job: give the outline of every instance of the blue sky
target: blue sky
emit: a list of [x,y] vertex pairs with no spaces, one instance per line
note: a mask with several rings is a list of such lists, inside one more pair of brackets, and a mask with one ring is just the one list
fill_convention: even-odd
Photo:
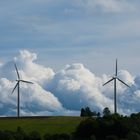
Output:
[[79,62],[82,63],[93,72],[99,75],[105,73],[113,73],[113,65],[116,58],[120,59],[119,60],[119,67],[122,69],[127,69],[130,73],[135,74],[139,74],[140,64],[139,65],[140,55],[140,16],[139,18],[140,10],[139,11],[140,2],[137,0],[72,0],[71,1],[65,0],[25,0],[21,1],[17,0],[7,0],[3,1],[0,1],[0,58],[1,61],[6,61],[13,58],[17,54],[19,50],[24,49],[37,53],[39,57],[38,60],[39,63],[53,68],[56,71],[60,69],[65,65]]

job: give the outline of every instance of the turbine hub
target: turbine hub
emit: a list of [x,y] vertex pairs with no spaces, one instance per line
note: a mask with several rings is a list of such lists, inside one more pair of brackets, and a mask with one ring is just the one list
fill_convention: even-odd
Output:
[[113,76],[112,78],[117,79],[118,77],[117,76]]

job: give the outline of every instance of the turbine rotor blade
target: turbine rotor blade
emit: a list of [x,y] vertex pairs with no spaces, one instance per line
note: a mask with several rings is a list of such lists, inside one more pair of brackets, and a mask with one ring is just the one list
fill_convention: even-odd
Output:
[[114,80],[114,78],[111,79],[104,84],[102,85],[104,86],[110,82]]
[[17,66],[16,65],[15,63],[16,74],[17,72],[18,79],[20,79],[20,77]]
[[117,58],[116,60],[116,68],[115,75],[116,77],[118,72],[117,71],[118,68],[117,63]]
[[18,81],[17,83],[12,91],[12,95],[18,85],[19,83]]
[[33,84],[32,82],[23,80],[19,80],[22,82],[26,83]]
[[121,80],[122,79],[116,78],[117,79],[122,83],[128,87],[130,88],[130,86]]

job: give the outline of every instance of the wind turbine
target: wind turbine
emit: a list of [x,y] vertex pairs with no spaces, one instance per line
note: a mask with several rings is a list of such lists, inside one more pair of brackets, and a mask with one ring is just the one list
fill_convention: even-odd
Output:
[[124,84],[126,86],[130,88],[130,86],[128,85],[120,79],[118,77],[118,72],[117,59],[116,60],[116,65],[115,72],[115,76],[111,77],[113,78],[111,79],[104,84],[102,85],[104,86],[114,80],[114,112],[116,115],[117,111],[117,104],[116,100],[117,86],[117,80]]
[[20,78],[19,72],[17,67],[15,63],[15,69],[17,74],[17,78],[16,82],[17,82],[13,90],[12,89],[12,94],[14,92],[17,87],[17,117],[20,117],[20,82],[26,83],[33,84],[32,82],[23,80]]

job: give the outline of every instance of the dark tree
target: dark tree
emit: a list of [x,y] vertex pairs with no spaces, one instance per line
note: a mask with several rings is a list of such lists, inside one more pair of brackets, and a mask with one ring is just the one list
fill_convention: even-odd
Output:
[[98,128],[98,123],[95,119],[91,118],[90,118],[86,119],[86,120],[81,122],[79,126],[77,128],[75,134],[76,138],[77,138],[81,140],[87,138],[88,139],[96,133]]
[[84,108],[83,109],[82,107],[80,116],[82,117],[87,116],[87,114]]
[[97,114],[98,119],[100,116],[101,118],[101,115],[99,111]]
[[94,111],[92,112],[89,107],[85,107],[87,108],[83,108],[82,107],[80,116],[87,116],[88,117],[97,116],[97,113]]
[[111,114],[111,113],[108,107],[106,107],[105,109],[104,107],[103,114],[105,116],[110,116]]
[[93,113],[88,106],[87,108],[86,106],[85,110],[87,114],[87,116],[91,117],[92,115],[93,117]]

